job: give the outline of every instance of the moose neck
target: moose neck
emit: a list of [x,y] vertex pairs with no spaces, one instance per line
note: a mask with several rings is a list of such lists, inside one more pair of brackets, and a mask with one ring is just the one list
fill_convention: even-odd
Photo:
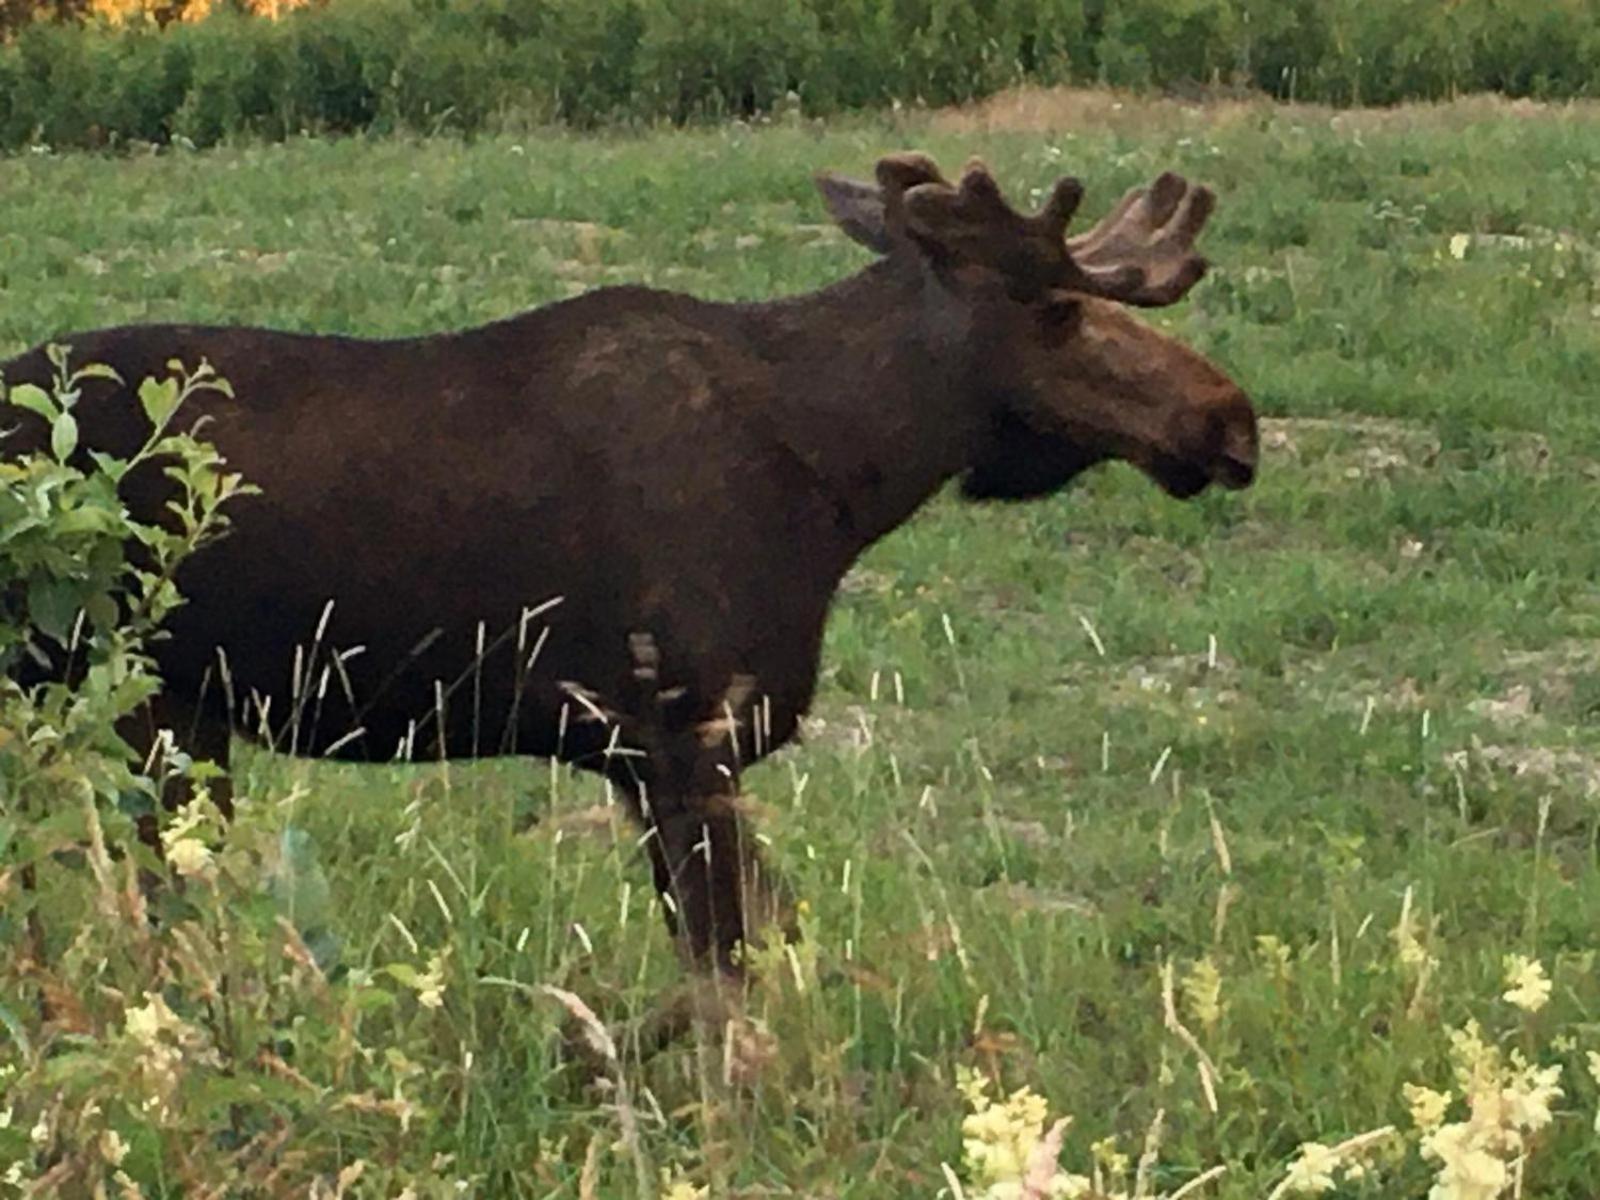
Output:
[[945,482],[969,465],[988,418],[974,386],[960,316],[942,301],[918,265],[884,258],[851,277],[816,292],[748,306],[753,334],[780,377],[783,401],[773,416],[786,447],[806,464],[835,507],[847,545],[841,547],[850,559],[902,523]]

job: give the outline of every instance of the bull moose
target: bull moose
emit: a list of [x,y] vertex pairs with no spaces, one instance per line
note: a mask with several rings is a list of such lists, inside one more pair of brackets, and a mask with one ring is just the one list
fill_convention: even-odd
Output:
[[[691,962],[737,972],[741,945],[771,899],[738,798],[739,771],[790,741],[813,696],[828,605],[851,563],[952,479],[972,502],[1047,497],[1102,460],[1128,461],[1176,498],[1251,484],[1257,464],[1257,419],[1244,392],[1204,356],[1137,320],[1128,309],[1177,303],[1207,269],[1192,245],[1214,206],[1212,193],[1170,172],[1130,194],[1087,234],[1065,235],[1083,187],[1062,177],[1036,214],[1019,213],[976,159],[951,184],[927,156],[905,152],[880,159],[873,183],[822,173],[815,181],[836,224],[877,256],[864,270],[815,292],[760,302],[716,303],[642,286],[607,287],[469,330],[386,341],[190,325],[131,325],[62,337],[77,361],[109,364],[128,382],[205,359],[232,383],[237,399],[207,393],[194,402],[218,451],[261,492],[233,502],[231,533],[187,562],[176,580],[187,599],[153,653],[165,685],[129,738],[142,751],[165,728],[192,754],[226,767],[231,730],[268,738],[294,754],[362,760],[510,754],[549,755],[608,776],[640,822],[669,924]],[[142,411],[123,384],[87,381],[77,411],[83,447],[126,456],[143,440]],[[122,485],[135,516],[160,520],[168,482],[143,468]],[[42,346],[0,366],[5,381],[46,384],[53,373]],[[19,413],[25,424],[0,450],[10,454],[44,445],[43,422]]]

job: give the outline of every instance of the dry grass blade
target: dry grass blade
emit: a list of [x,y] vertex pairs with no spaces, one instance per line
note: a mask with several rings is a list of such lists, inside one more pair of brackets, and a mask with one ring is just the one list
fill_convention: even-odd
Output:
[[1208,1108],[1215,1115],[1219,1110],[1215,1089],[1216,1069],[1209,1056],[1192,1033],[1183,1024],[1177,1014],[1174,992],[1174,973],[1170,959],[1162,965],[1162,997],[1165,1027],[1196,1055],[1197,1069]]
[[950,1188],[954,1200],[966,1200],[965,1193],[957,1175],[948,1163],[940,1162],[941,1170]]
[[1134,1190],[1135,1200],[1139,1200],[1148,1195],[1150,1174],[1157,1162],[1164,1121],[1164,1109],[1158,1109],[1155,1114],[1147,1131],[1144,1147],[1137,1165]]
[[1179,1188],[1170,1195],[1166,1200],[1179,1200],[1194,1193],[1207,1184],[1227,1173],[1227,1167],[1220,1164],[1211,1168]]
[[[1353,1136],[1333,1146],[1328,1152],[1332,1161],[1343,1165],[1350,1156],[1359,1154],[1375,1144],[1395,1134],[1395,1126],[1387,1125],[1377,1129]],[[1291,1189],[1298,1186],[1296,1177],[1292,1170],[1268,1195],[1267,1200],[1277,1200],[1289,1194]]]
[[600,1137],[594,1137],[589,1142],[579,1180],[579,1200],[598,1200],[598,1165],[600,1149]]

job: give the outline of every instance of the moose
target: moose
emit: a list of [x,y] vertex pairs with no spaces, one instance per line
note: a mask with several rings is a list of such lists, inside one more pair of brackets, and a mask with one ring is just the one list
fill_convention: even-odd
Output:
[[[368,761],[517,754],[552,757],[608,777],[640,824],[669,927],[690,964],[738,976],[745,944],[782,913],[782,888],[760,863],[740,793],[740,772],[791,741],[813,697],[830,600],[854,560],[953,479],[968,501],[1019,501],[1052,495],[1094,464],[1121,459],[1178,499],[1253,482],[1258,450],[1256,416],[1243,390],[1203,355],[1135,318],[1130,309],[1176,304],[1207,270],[1193,245],[1214,207],[1213,193],[1170,172],[1131,192],[1088,233],[1066,236],[1084,187],[1064,176],[1032,215],[1016,210],[978,159],[953,183],[922,153],[882,157],[870,182],[822,172],[815,181],[834,222],[876,257],[857,273],[806,295],[725,304],[640,286],[609,286],[469,330],[382,341],[221,326],[135,324],[61,337],[77,361],[110,364],[126,382],[160,374],[168,360],[210,361],[234,389],[194,399],[211,443],[260,492],[233,500],[230,533],[186,562],[175,582],[186,599],[152,652],[165,686],[125,737],[143,754],[164,729],[190,754],[226,768],[231,733],[264,738],[297,755]],[[82,447],[126,456],[145,436],[141,409],[124,383],[88,380],[78,406]],[[140,520],[161,520],[172,483],[144,467],[123,480],[125,501]],[[5,381],[47,384],[53,373],[42,345],[0,366]],[[22,412],[0,454],[46,445],[43,421]]]

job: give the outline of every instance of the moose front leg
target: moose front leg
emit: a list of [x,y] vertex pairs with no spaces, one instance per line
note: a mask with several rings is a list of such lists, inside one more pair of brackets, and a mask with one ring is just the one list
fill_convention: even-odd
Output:
[[759,919],[763,869],[752,833],[733,796],[719,795],[679,798],[658,797],[647,818],[648,840],[656,886],[665,909],[668,926],[692,966],[740,975],[744,967],[742,948],[753,934],[752,921]]
[[798,931],[791,888],[762,855],[752,820],[734,786],[715,794],[691,793],[687,799],[659,795],[643,813],[656,888],[661,896],[668,926],[690,966],[738,977],[746,970],[745,948],[762,944],[769,935],[795,941]]
[[659,690],[659,653],[652,637],[641,634],[631,638],[635,691],[625,728],[637,754],[613,765],[612,776],[625,790],[646,830],[656,886],[662,900],[669,929],[692,966],[734,976],[744,974],[742,947],[755,942],[764,928],[777,923],[792,931],[786,888],[762,860],[740,792],[740,730],[747,727],[751,681],[741,676],[731,682],[711,720],[695,721],[672,709],[683,694]]

